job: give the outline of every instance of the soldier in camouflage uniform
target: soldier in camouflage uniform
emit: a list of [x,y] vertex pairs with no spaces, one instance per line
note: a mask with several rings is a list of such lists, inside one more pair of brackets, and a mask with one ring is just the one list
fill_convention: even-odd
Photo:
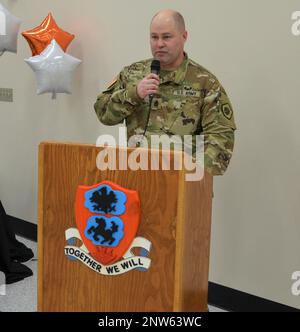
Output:
[[[114,125],[122,123],[125,118],[127,128],[128,138],[134,135],[140,135],[145,133],[145,137],[150,141],[151,135],[191,135],[204,135],[204,157],[205,169],[213,175],[220,175],[224,173],[228,166],[232,154],[234,143],[234,132],[236,128],[233,115],[232,107],[225,91],[218,81],[216,77],[207,70],[190,59],[184,51],[184,44],[187,38],[183,19],[180,14],[171,10],[160,11],[151,21],[151,47],[154,58],[160,61],[162,69],[158,75],[150,73],[151,59],[138,62],[124,68],[113,83],[98,97],[94,107],[100,121],[106,125]],[[149,107],[149,95],[153,95],[149,121],[147,121]]]

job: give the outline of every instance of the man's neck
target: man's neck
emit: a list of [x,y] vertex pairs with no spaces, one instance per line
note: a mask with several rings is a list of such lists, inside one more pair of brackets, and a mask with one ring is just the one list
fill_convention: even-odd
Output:
[[161,64],[161,70],[170,71],[174,71],[178,69],[182,64],[185,59],[186,55],[184,52],[180,58],[179,58],[173,63],[169,65],[163,66],[165,65]]

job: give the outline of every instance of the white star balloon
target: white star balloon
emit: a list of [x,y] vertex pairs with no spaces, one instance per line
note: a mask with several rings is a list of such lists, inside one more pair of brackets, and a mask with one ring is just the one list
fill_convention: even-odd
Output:
[[64,52],[54,38],[44,51],[39,55],[28,58],[30,59],[25,59],[25,61],[32,69],[35,73],[38,87],[37,94],[52,93],[52,97],[55,99],[56,93],[64,93],[71,94],[72,75],[74,71],[81,62],[82,61]]
[[7,51],[15,53],[17,52],[17,42],[19,27],[20,29],[21,20],[13,15],[1,4],[0,5],[0,55],[1,55],[6,51]]

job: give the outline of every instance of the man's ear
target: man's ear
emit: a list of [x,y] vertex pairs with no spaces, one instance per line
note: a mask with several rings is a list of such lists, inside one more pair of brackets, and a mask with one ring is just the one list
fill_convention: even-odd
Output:
[[184,31],[182,36],[183,36],[184,41],[186,42],[188,37],[188,32],[186,31]]

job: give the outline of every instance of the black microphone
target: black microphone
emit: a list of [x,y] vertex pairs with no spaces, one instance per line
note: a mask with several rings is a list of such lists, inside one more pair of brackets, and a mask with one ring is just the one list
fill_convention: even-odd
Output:
[[[151,64],[151,73],[155,73],[153,74],[159,75],[160,69],[160,61],[154,59]],[[150,101],[150,106],[152,102],[152,100],[154,96],[155,95],[151,94],[149,95]]]
[[[148,112],[145,126],[144,131],[142,137],[143,139],[145,136],[145,134],[147,130],[150,116],[152,102],[154,95],[155,94],[150,94],[149,97],[149,108]],[[154,59],[151,64],[151,73],[153,73],[157,75],[159,75],[160,69],[160,61]],[[141,141],[140,141],[136,143],[137,148],[138,147],[141,146]]]
[[155,73],[153,74],[159,75],[160,69],[160,61],[155,59],[154,59],[151,64],[151,73]]

